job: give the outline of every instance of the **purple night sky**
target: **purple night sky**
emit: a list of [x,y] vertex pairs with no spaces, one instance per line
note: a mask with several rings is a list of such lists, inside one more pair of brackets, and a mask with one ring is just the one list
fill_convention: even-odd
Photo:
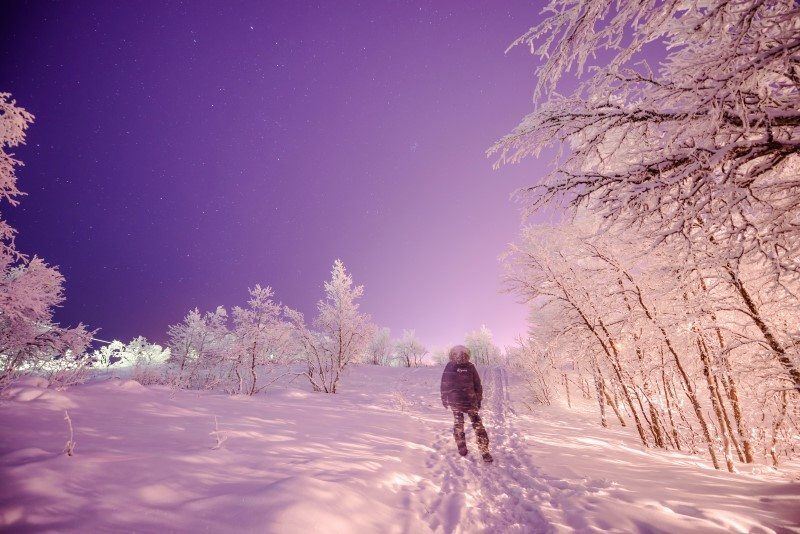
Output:
[[483,152],[494,140],[511,129],[531,107],[534,61],[524,47],[504,55],[506,46],[535,22],[538,9],[532,2],[296,2],[276,2],[148,2],[12,2],[4,4],[0,36],[0,86],[37,117],[25,146],[16,151],[27,166],[19,170],[20,188],[29,194],[7,217],[19,231],[18,248],[59,266],[67,280],[67,302],[56,317],[65,324],[84,323],[101,330],[98,337],[127,339],[139,335],[165,342],[167,325],[180,321],[190,308],[210,309],[244,303],[247,288],[257,283],[273,286],[280,301],[311,313],[334,259],[340,257],[367,292],[362,307],[396,336],[413,327],[422,341],[433,347],[461,340],[464,333],[486,324],[502,345],[524,330],[525,308],[501,293],[497,258],[519,230],[519,209],[508,198],[513,189],[534,181],[542,164],[533,160],[495,172]]

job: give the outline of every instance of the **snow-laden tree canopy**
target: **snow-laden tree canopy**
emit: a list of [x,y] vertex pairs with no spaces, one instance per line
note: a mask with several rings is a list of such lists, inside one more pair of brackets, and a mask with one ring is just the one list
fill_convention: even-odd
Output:
[[[796,277],[800,268],[800,158],[800,5],[792,0],[698,0],[664,1],[552,0],[544,10],[545,18],[511,45],[527,45],[541,61],[535,92],[536,109],[488,151],[500,166],[555,147],[559,154],[544,181],[518,193],[533,208],[555,200],[601,213],[607,222],[646,228],[658,242],[676,236],[691,245],[699,233],[724,247],[726,256],[748,256],[771,264],[776,275]],[[572,91],[559,92],[569,71],[578,75],[581,80]],[[612,57],[606,64],[597,59],[599,54]]]
[[513,354],[525,363],[538,398],[549,400],[554,380],[561,380],[569,400],[568,364],[592,377],[603,425],[607,405],[623,423],[620,404],[626,407],[644,445],[683,448],[686,437],[699,436],[716,467],[720,450],[728,470],[734,470],[734,458],[750,464],[758,447],[777,465],[780,456],[795,456],[797,395],[800,390],[800,298],[800,3],[790,0],[616,0],[551,0],[544,9],[544,19],[511,45],[526,45],[539,60],[533,109],[516,128],[489,149],[498,166],[553,152],[552,166],[540,182],[517,192],[529,213],[549,203],[569,206],[574,221],[554,227],[526,227],[506,258],[508,288],[532,306],[531,334]]
[[[53,322],[54,309],[64,302],[64,278],[58,270],[37,257],[30,258],[16,250],[14,241],[15,231],[0,214],[0,387],[4,386],[22,370],[36,370],[49,363],[55,358],[69,354],[73,358],[81,355],[91,339],[91,335],[82,324],[75,328],[62,328]],[[16,206],[22,193],[18,188],[16,170],[22,164],[8,149],[24,144],[27,129],[34,119],[33,115],[17,105],[8,93],[0,93],[0,203]]]

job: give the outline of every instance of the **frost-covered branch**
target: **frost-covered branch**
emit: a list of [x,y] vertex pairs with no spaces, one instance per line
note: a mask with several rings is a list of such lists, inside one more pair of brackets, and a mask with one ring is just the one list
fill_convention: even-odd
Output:
[[[792,0],[681,2],[625,2],[553,0],[545,10],[546,18],[514,43],[528,45],[542,60],[535,95],[538,106],[508,135],[499,140],[489,151],[501,166],[555,147],[558,152],[552,171],[539,183],[517,193],[533,209],[552,201],[590,210],[604,217],[606,226],[647,229],[655,244],[668,240],[683,243],[685,252],[693,249],[698,233],[714,234],[718,246],[770,264],[776,284],[800,274],[800,67],[800,7]],[[556,90],[560,79],[573,68],[582,78],[576,89],[563,97]],[[641,51],[645,45],[664,47],[664,54],[654,60]],[[613,54],[609,62],[601,65],[595,58],[598,51]]]

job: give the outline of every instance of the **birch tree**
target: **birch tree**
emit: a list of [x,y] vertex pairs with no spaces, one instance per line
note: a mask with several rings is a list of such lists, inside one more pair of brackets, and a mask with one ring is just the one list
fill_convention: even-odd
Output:
[[466,334],[465,339],[465,345],[469,348],[475,364],[480,365],[498,364],[501,352],[499,347],[494,342],[494,338],[492,332],[483,324],[480,329]]
[[264,374],[274,374],[268,372],[273,365],[285,362],[285,355],[292,351],[292,326],[282,318],[282,306],[273,300],[274,294],[272,288],[258,285],[249,290],[248,307],[234,307],[233,312],[233,353],[230,358],[235,360],[233,368],[238,386],[238,392],[252,395],[262,390],[264,386],[259,387],[259,370]]
[[393,350],[393,345],[389,328],[383,327],[381,328],[375,328],[367,348],[365,361],[370,364],[375,365],[387,365],[391,361]]
[[417,339],[416,334],[414,330],[404,330],[403,336],[395,343],[395,352],[400,363],[406,367],[416,367],[422,364],[423,359],[428,353],[427,347]]
[[352,276],[348,273],[342,261],[337,259],[334,263],[331,273],[331,278],[324,286],[326,298],[317,303],[318,314],[310,327],[301,312],[286,307],[285,314],[291,324],[295,337],[306,362],[305,374],[315,392],[336,393],[343,373],[347,366],[358,359],[366,350],[372,330],[369,316],[360,312],[358,300],[363,296],[364,288],[353,284]]
[[[655,246],[668,241],[684,262],[713,257],[734,291],[774,360],[780,364],[794,388],[800,390],[800,366],[791,340],[780,337],[742,277],[738,266],[761,267],[761,276],[784,289],[797,282],[800,271],[800,156],[800,90],[800,6],[792,0],[690,0],[686,2],[631,2],[600,0],[552,0],[544,10],[544,19],[511,45],[526,45],[541,60],[534,94],[535,110],[489,150],[498,166],[555,148],[553,167],[542,182],[517,192],[531,210],[552,202],[585,209],[603,216],[605,228],[635,229]],[[562,93],[564,75],[574,73],[580,78],[576,87]],[[662,49],[662,54],[644,54],[645,47]],[[596,59],[600,53],[611,58],[603,64]]]
[[[629,417],[644,446],[705,453],[715,467],[735,471],[737,463],[750,464],[759,458],[776,465],[781,458],[792,458],[798,453],[794,444],[798,435],[798,405],[790,401],[793,397],[791,381],[727,277],[726,269],[675,262],[676,248],[663,245],[653,250],[641,234],[597,232],[598,223],[586,222],[552,227],[534,226],[525,228],[520,238],[505,257],[507,287],[532,307],[530,336],[514,354],[521,372],[541,401],[543,385],[562,382],[566,368],[591,376],[601,425],[612,425],[611,410],[623,427]],[[800,311],[787,296],[798,287],[788,286],[785,293],[779,293],[762,265],[738,267],[760,312],[767,317],[778,338],[787,341],[800,318]],[[550,391],[570,403],[575,401],[566,388]],[[572,381],[582,387],[580,379]]]

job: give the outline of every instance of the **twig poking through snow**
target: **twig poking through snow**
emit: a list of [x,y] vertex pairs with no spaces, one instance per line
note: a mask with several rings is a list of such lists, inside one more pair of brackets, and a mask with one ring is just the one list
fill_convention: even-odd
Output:
[[222,444],[226,441],[228,436],[223,432],[220,431],[218,425],[218,420],[216,414],[214,417],[214,430],[209,434],[215,436],[217,443],[210,449],[217,450],[221,448]]
[[74,448],[75,450],[76,443],[74,439],[74,431],[71,419],[69,415],[67,410],[65,410],[65,416],[64,418],[67,423],[69,435],[68,440],[63,451],[69,456],[73,456]]

